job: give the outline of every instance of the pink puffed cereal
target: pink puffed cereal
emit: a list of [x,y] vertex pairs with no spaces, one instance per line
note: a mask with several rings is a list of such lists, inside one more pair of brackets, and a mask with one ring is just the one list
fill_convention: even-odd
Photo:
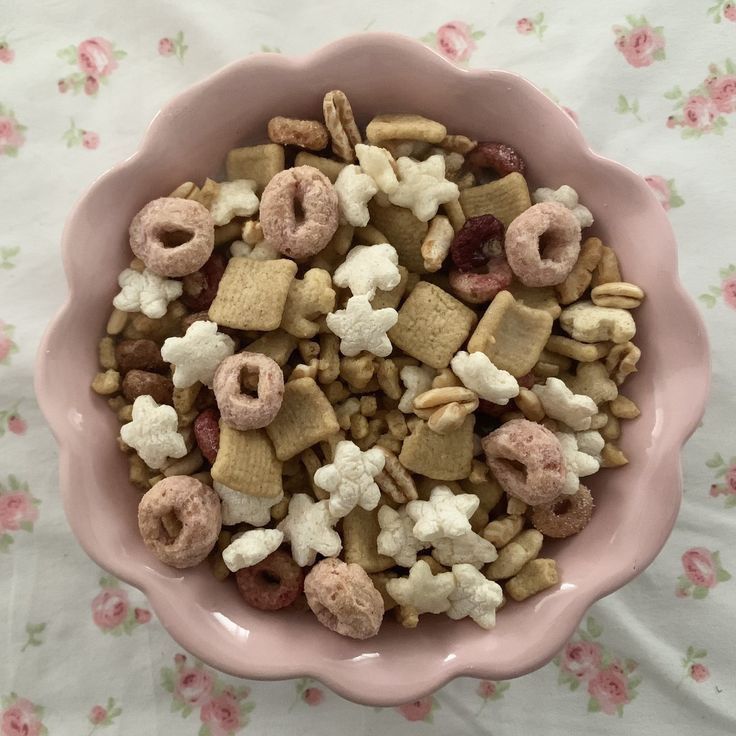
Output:
[[[309,166],[299,166],[278,173],[270,181],[262,194],[260,208],[260,222],[265,239],[286,256],[297,259],[307,258],[320,252],[330,241],[338,226],[338,195],[330,180],[316,168]],[[300,205],[303,215],[297,218],[295,203]]]
[[216,544],[221,528],[221,508],[219,496],[213,489],[190,476],[183,475],[168,477],[155,484],[141,499],[138,509],[138,524],[144,543],[165,564],[181,569],[195,566],[205,559]]
[[[547,503],[555,499],[562,491],[565,478],[565,467],[560,442],[551,431],[539,424],[525,419],[516,419],[505,423],[482,440],[482,446],[485,452],[488,465],[505,492],[531,506]],[[524,469],[518,468],[519,463]]]
[[356,639],[367,639],[377,634],[381,624],[384,612],[384,604],[383,599],[366,572],[356,563],[347,564],[339,559],[327,558],[315,565],[305,578],[304,589],[309,606],[321,623],[336,633]]
[[524,211],[511,222],[506,231],[505,247],[507,260],[514,273],[523,284],[530,287],[538,287],[555,285],[564,281],[577,261],[580,251],[581,228],[577,218],[563,205],[551,201],[535,205]]
[[[214,223],[208,209],[197,201],[180,198],[165,197],[151,201],[134,217],[129,228],[130,246],[134,254],[143,261],[148,269],[159,276],[172,277],[182,277],[197,271],[205,265],[213,251],[214,243]],[[181,234],[190,236],[187,240],[178,244]],[[167,235],[170,242],[176,237],[176,241],[167,244]]]
[[[283,372],[276,362],[267,356],[259,353],[242,352],[227,358],[221,362],[214,376],[213,388],[222,419],[225,423],[234,428],[242,431],[265,427],[275,418],[281,406],[284,389]],[[242,386],[242,378],[249,375],[257,377],[257,397],[253,397],[244,392]]]

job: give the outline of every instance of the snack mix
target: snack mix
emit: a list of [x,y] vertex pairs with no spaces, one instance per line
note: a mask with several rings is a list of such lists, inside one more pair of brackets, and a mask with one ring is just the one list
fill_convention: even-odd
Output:
[[145,546],[165,565],[185,569],[208,559],[217,580],[232,576],[245,603],[263,611],[310,608],[320,623],[338,634],[363,640],[377,634],[387,612],[409,629],[426,614],[443,614],[491,629],[506,597],[519,602],[559,583],[563,572],[542,551],[546,539],[564,539],[585,529],[595,505],[583,478],[629,462],[618,444],[623,422],[639,415],[637,404],[619,392],[640,358],[633,312],[646,296],[639,286],[623,281],[614,250],[595,237],[580,235],[594,220],[571,186],[529,189],[522,155],[504,142],[471,140],[417,114],[382,114],[371,119],[362,137],[346,94],[334,89],[323,100],[324,121],[274,117],[268,124],[269,143],[230,150],[226,163],[227,181],[187,182],[143,207],[130,224],[131,263],[118,277],[120,289],[99,348],[100,371],[91,383],[122,423],[118,443],[129,459],[130,481],[141,493],[138,524]]

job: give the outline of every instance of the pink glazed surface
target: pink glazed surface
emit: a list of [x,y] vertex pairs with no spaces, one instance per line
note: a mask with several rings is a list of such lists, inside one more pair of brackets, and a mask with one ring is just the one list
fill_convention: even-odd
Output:
[[[247,678],[276,679],[312,675],[348,699],[371,705],[392,705],[417,699],[460,675],[506,680],[542,666],[565,644],[592,602],[626,584],[656,557],[674,525],[681,498],[680,449],[702,417],[709,381],[708,346],[702,321],[678,280],[675,239],[664,212],[644,181],[627,168],[593,154],[576,126],[544,94],[518,76],[504,71],[467,71],[454,66],[415,41],[388,34],[361,34],[332,44],[303,59],[258,54],[231,65],[177,97],[155,117],[138,152],[96,181],[70,215],[63,237],[63,255],[70,297],[48,330],[40,349],[36,378],[38,398],[59,444],[61,492],[71,528],[88,554],[102,567],[144,591],[164,626],[183,647],[218,669]],[[625,388],[642,410],[641,418],[627,424],[621,445],[632,462],[623,469],[598,473],[591,483],[597,507],[590,525],[575,538],[546,546],[543,553],[557,559],[563,583],[521,604],[510,603],[499,615],[497,627],[488,633],[471,622],[426,616],[417,630],[404,630],[388,619],[376,638],[363,642],[338,637],[305,613],[266,614],[244,606],[233,585],[216,583],[205,564],[183,573],[160,564],[143,545],[136,526],[137,493],[128,485],[126,461],[114,441],[119,426],[104,402],[88,389],[96,365],[96,343],[103,332],[118,274],[130,259],[126,233],[131,218],[145,203],[168,192],[184,180],[199,181],[220,171],[229,148],[263,141],[268,118],[277,115],[320,118],[323,92],[337,87],[346,91],[362,123],[378,112],[415,112],[443,121],[451,132],[510,143],[524,154],[532,186],[572,185],[597,218],[592,232],[616,247],[625,277],[641,285],[649,296],[636,315],[643,357],[639,372]]]

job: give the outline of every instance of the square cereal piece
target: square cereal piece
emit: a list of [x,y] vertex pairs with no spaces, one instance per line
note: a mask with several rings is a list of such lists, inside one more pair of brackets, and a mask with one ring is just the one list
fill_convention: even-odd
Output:
[[375,296],[371,301],[371,305],[374,310],[385,308],[390,308],[397,309],[400,302],[406,292],[409,272],[404,266],[399,266],[400,280],[399,284],[390,291],[377,290]]
[[486,214],[494,215],[506,228],[520,214],[532,206],[527,184],[523,176],[516,171],[502,178],[483,185],[469,188],[461,191],[459,200],[466,218]]
[[284,461],[296,456],[304,450],[338,432],[340,428],[333,408],[324,394],[312,378],[306,377],[285,383],[282,405],[278,414],[266,430],[274,445],[277,458]]
[[290,285],[297,271],[297,264],[293,261],[285,259],[260,261],[239,257],[230,258],[218,289],[217,294],[209,310],[210,319],[220,325],[245,330],[269,331],[274,330],[280,325]]
[[421,246],[426,236],[429,225],[416,218],[409,209],[392,205],[380,206],[373,200],[369,203],[370,219],[371,225],[384,234],[388,242],[396,249],[400,264],[415,273],[427,273],[421,251]]
[[498,368],[508,371],[515,377],[519,377],[531,371],[538,360],[551,334],[553,319],[548,311],[528,307],[521,304],[507,291],[501,291],[496,295],[480,321],[468,344],[468,352],[484,352]]
[[280,367],[284,366],[297,346],[297,339],[283,330],[279,329],[274,331],[266,333],[248,345],[244,350],[248,352],[264,354],[274,360]]
[[285,165],[285,155],[283,146],[272,143],[262,145],[243,147],[230,150],[226,159],[226,169],[227,179],[231,181],[241,179],[250,179],[256,181],[256,194],[260,196],[263,190],[272,177],[284,169]]
[[426,422],[422,421],[416,424],[414,431],[404,441],[399,459],[402,465],[412,472],[442,481],[466,479],[470,473],[473,456],[473,438],[474,416],[467,417],[458,429],[448,434],[440,435],[430,430]]
[[347,163],[337,161],[305,151],[300,151],[295,158],[294,166],[310,166],[317,169],[326,176],[334,184],[338,176]]
[[263,430],[239,431],[220,421],[220,445],[211,473],[214,480],[242,493],[255,496],[273,498],[282,493],[282,464],[276,457],[273,445]]
[[419,282],[399,310],[397,323],[388,333],[393,344],[409,355],[438,370],[447,367],[451,359],[467,338],[476,322],[476,316],[474,312],[452,296],[435,285],[425,282]]
[[377,537],[381,530],[377,520],[378,508],[368,511],[356,506],[342,521],[343,527],[343,539],[344,559],[346,563],[355,563],[359,565],[368,573],[384,571],[394,566],[394,560],[390,557],[377,553]]

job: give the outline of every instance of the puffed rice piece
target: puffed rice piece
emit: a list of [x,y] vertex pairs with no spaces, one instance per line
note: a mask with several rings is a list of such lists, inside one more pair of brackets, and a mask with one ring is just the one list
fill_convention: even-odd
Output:
[[183,389],[200,382],[211,388],[216,370],[222,360],[234,354],[235,343],[228,335],[218,332],[218,324],[203,320],[192,323],[183,337],[171,337],[166,339],[161,349],[161,357],[174,366],[173,381],[175,387]]
[[251,245],[241,240],[232,242],[230,248],[230,252],[233,257],[242,257],[262,261],[279,259],[281,256],[278,250],[267,241],[263,239],[254,245]]
[[141,273],[129,268],[121,272],[118,278],[118,283],[122,291],[113,298],[113,306],[124,312],[140,312],[152,319],[162,318],[166,312],[169,303],[181,296],[183,289],[182,282],[161,277],[146,269]]
[[586,430],[590,428],[593,416],[597,413],[597,406],[591,397],[580,394],[575,394],[567,388],[563,381],[554,377],[548,377],[544,384],[535,384],[531,390],[537,395],[541,402],[545,412],[548,417],[562,421],[572,429],[576,431]]
[[432,386],[436,371],[428,366],[423,365],[421,366],[406,366],[401,369],[400,376],[406,388],[399,401],[398,408],[402,413],[409,414],[414,412],[414,399],[419,395],[429,390]]
[[496,582],[488,580],[484,575],[471,565],[465,564],[457,564],[452,566],[452,573],[455,579],[456,589],[449,595],[450,607],[446,614],[452,619],[458,620],[467,616],[484,629],[492,629],[496,622],[496,611],[501,605],[503,601],[503,590]]
[[610,340],[617,344],[629,342],[636,332],[636,326],[630,311],[618,308],[596,306],[591,301],[581,301],[563,309],[559,318],[560,326],[576,340],[587,343],[598,343]]
[[587,454],[599,461],[605,442],[600,432],[592,429],[584,431],[577,432],[575,436],[578,450]]
[[359,245],[349,251],[345,260],[335,271],[333,277],[334,284],[340,287],[349,287],[353,295],[367,295],[369,299],[373,299],[377,289],[384,291],[390,291],[400,284],[401,276],[398,267],[398,255],[394,247],[387,243],[367,246]]
[[283,533],[276,529],[254,529],[235,536],[230,543],[222,552],[222,558],[230,572],[236,572],[241,569],[255,565],[263,560],[280,546],[284,538]]
[[380,490],[374,479],[383,469],[386,457],[380,449],[374,447],[364,452],[352,441],[342,441],[337,444],[333,462],[318,469],[314,475],[314,484],[330,493],[329,510],[333,517],[338,518],[345,516],[356,506],[369,510],[375,509],[381,498]]
[[427,222],[436,215],[440,204],[459,199],[459,190],[456,184],[445,179],[445,164],[444,157],[440,155],[433,155],[420,163],[408,157],[400,157],[397,162],[400,178],[399,185],[394,192],[389,194],[389,199],[392,204],[410,209],[416,218],[423,222]]
[[497,558],[498,554],[493,544],[471,530],[458,537],[439,539],[433,543],[432,557],[443,565],[448,567],[457,564],[468,564],[479,569],[483,564],[492,562]]
[[259,527],[267,525],[271,519],[271,508],[281,502],[284,497],[283,490],[275,497],[263,497],[255,496],[235,490],[214,480],[212,487],[221,498],[222,523],[229,526],[241,523],[246,523]]
[[409,502],[406,507],[407,513],[415,522],[413,532],[416,537],[423,541],[434,542],[445,537],[458,537],[471,530],[469,519],[477,509],[480,502],[478,496],[471,494],[454,494],[448,486],[438,485],[432,489],[428,501],[416,500]]
[[380,191],[386,194],[394,193],[400,184],[393,166],[395,163],[390,153],[384,148],[360,143],[355,146],[355,151],[363,172],[371,177]]
[[368,224],[370,216],[367,204],[378,191],[378,186],[370,175],[363,172],[360,166],[348,165],[342,169],[335,182],[334,187],[337,193],[341,213],[344,219],[351,225],[358,227],[364,227]]
[[[562,494],[573,495],[578,492],[581,477],[589,476],[597,472],[600,467],[600,461],[593,456],[579,450],[578,442],[574,434],[566,432],[554,432],[560,443],[565,467],[565,478],[562,489]],[[601,449],[604,442],[601,437]]]
[[174,408],[167,405],[160,405],[150,396],[144,395],[136,398],[133,405],[131,422],[121,426],[120,437],[129,446],[136,450],[141,458],[150,468],[159,469],[164,467],[168,458],[183,458],[188,452],[184,438],[178,431],[178,417]]
[[417,614],[428,613],[442,613],[447,611],[451,605],[449,598],[456,588],[455,576],[450,572],[444,572],[433,576],[429,564],[423,560],[419,560],[411,568],[408,577],[391,579],[386,582],[386,589],[388,593],[399,605],[414,608]]
[[532,200],[535,204],[545,202],[556,202],[563,205],[571,211],[580,224],[581,229],[592,225],[594,221],[593,217],[590,211],[578,201],[578,194],[575,189],[567,185],[563,185],[556,190],[549,188],[538,188],[532,194]]
[[210,210],[215,226],[223,226],[236,217],[245,217],[253,215],[259,209],[259,200],[255,193],[256,181],[249,179],[239,179],[232,181],[220,183],[219,190],[210,207]]
[[519,385],[516,379],[509,372],[497,368],[484,352],[469,353],[464,351],[459,351],[451,361],[451,366],[454,373],[467,388],[475,392],[481,398],[498,404],[502,404],[519,395]]
[[343,547],[340,535],[333,528],[336,520],[330,513],[327,500],[316,502],[309,495],[300,493],[292,496],[286,518],[278,524],[277,529],[284,533],[284,540],[290,542],[293,560],[301,567],[313,565],[318,553],[326,557],[336,557]]
[[381,554],[393,558],[397,565],[409,568],[417,562],[417,552],[429,547],[430,543],[419,540],[413,535],[414,520],[408,515],[405,506],[395,510],[385,504],[378,511],[378,522],[381,530],[377,538],[377,551]]
[[368,295],[358,295],[350,298],[345,309],[326,315],[326,326],[341,339],[340,350],[346,356],[353,357],[364,350],[380,357],[387,357],[393,349],[386,332],[398,322],[398,314],[395,309],[389,308],[373,310]]

